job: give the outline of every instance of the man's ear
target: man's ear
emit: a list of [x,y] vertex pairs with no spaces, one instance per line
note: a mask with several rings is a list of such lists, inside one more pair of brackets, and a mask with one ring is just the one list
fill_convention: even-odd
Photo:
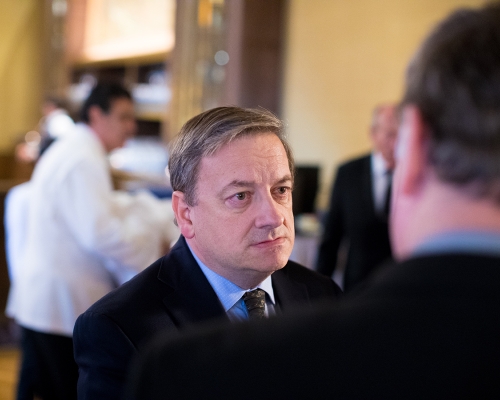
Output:
[[177,224],[180,229],[181,233],[185,238],[190,239],[194,237],[194,227],[191,218],[191,207],[186,203],[185,198],[185,194],[180,191],[174,191],[172,195],[172,206],[175,217]]
[[407,194],[411,194],[418,190],[427,170],[428,138],[427,127],[423,120],[421,113],[416,106],[410,105],[404,108],[403,112],[403,116],[400,128],[400,134],[397,152],[397,163],[399,170],[401,189],[402,193]]

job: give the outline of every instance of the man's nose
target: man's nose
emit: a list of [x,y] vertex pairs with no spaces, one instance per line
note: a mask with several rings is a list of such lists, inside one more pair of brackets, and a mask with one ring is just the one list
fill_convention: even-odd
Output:
[[284,222],[284,216],[280,206],[273,198],[270,194],[262,199],[257,205],[257,214],[255,224],[257,228],[262,228],[266,227],[275,228],[283,224]]

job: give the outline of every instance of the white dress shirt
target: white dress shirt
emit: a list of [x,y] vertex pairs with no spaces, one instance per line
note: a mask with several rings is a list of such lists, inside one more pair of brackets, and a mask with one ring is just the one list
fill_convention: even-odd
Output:
[[173,222],[173,214],[170,201],[157,199],[147,193],[136,195],[113,191],[106,152],[96,135],[85,124],[78,124],[72,133],[55,142],[39,160],[29,184],[29,198],[25,203],[24,229],[25,240],[20,254],[10,254],[9,258],[15,258],[14,267],[22,269],[22,273],[15,272],[14,290],[9,299],[8,312],[22,326],[42,332],[72,336],[75,319],[91,305],[121,282],[143,269],[161,256],[162,244],[178,237],[179,233]]
[[383,157],[380,153],[372,153],[371,160],[372,186],[375,212],[379,214],[383,213],[385,207],[387,190],[389,179],[387,164]]

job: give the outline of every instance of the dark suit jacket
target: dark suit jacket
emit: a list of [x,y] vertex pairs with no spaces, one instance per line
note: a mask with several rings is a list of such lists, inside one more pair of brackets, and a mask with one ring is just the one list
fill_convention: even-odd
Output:
[[[180,338],[158,338],[144,355],[133,374],[128,400],[160,400],[165,393],[176,399],[253,399],[257,391],[259,399],[471,399],[500,398],[500,258],[468,255],[444,255],[418,258],[381,270],[360,290],[353,291],[336,304],[318,306],[315,311],[307,310],[249,326],[210,327],[201,332],[186,333]],[[244,379],[249,374],[253,375],[253,382]]]
[[387,220],[376,214],[374,206],[371,167],[371,156],[367,155],[348,162],[339,167],[332,190],[330,206],[325,222],[323,237],[319,247],[317,269],[320,273],[331,276],[337,265],[338,252],[343,240],[348,240],[348,250],[344,273],[344,292],[349,290],[369,275],[376,266],[392,257],[389,239]]
[[[78,399],[117,399],[121,396],[128,366],[131,358],[142,350],[147,342],[158,332],[177,330],[205,321],[214,320],[230,322],[216,294],[193,257],[182,236],[169,253],[132,279],[97,302],[77,319],[74,331],[74,343],[75,359],[79,366]],[[272,275],[272,283],[279,312],[287,312],[299,304],[308,303],[315,299],[324,298],[334,299],[341,291],[333,281],[290,261],[285,267]]]

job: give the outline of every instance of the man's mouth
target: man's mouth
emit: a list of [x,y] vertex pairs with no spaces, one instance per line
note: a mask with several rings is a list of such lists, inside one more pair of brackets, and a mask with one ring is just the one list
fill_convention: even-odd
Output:
[[286,238],[284,237],[276,237],[278,238],[269,239],[258,242],[257,242],[252,246],[259,247],[270,247],[274,246],[281,245],[285,242]]

